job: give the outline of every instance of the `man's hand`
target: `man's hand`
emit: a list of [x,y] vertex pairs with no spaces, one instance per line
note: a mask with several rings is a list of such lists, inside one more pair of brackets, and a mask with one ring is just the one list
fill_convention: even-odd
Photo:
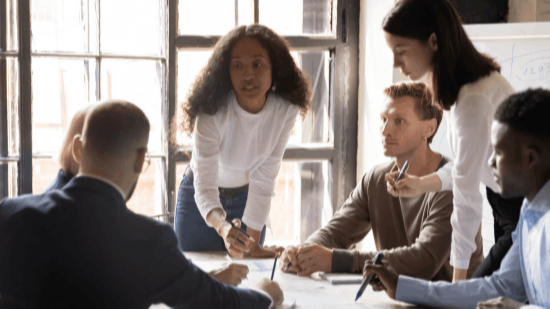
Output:
[[273,301],[273,307],[281,305],[284,300],[284,295],[277,282],[264,278],[255,284],[252,288],[258,290],[262,291],[266,293],[270,296]]
[[220,267],[209,272],[209,275],[216,279],[220,282],[226,284],[236,286],[240,284],[242,280],[246,278],[249,271],[248,266],[240,264],[230,263],[229,264],[225,264]]
[[331,272],[332,268],[332,258],[333,250],[320,245],[312,245],[308,246],[301,246],[296,253],[297,269],[298,267],[297,275],[302,276],[308,276],[315,272],[320,271],[327,272]]
[[524,304],[505,297],[501,297],[493,299],[484,302],[480,302],[476,305],[478,309],[493,308],[498,308],[513,309],[520,308],[524,306]]
[[[241,221],[238,219],[234,219],[233,222],[235,229],[229,222],[223,221],[216,230],[223,239],[226,247],[229,253],[233,256],[242,258],[244,256],[244,252],[249,252],[251,246],[254,242],[254,239],[250,239],[245,236],[239,229],[241,225]],[[244,243],[239,242],[237,239],[238,239]]]
[[387,295],[391,298],[395,299],[396,290],[398,279],[398,275],[393,272],[389,270],[383,265],[374,265],[370,261],[366,263],[363,274],[364,278],[371,274],[375,274],[375,277],[371,280],[370,284],[374,291],[380,291],[385,290]]
[[286,271],[288,273],[296,273],[300,271],[301,270],[297,267],[298,263],[296,259],[296,255],[299,249],[298,247],[293,246],[289,246],[282,252],[280,260],[283,261],[280,263],[280,267],[281,271],[285,272],[286,265],[288,265],[288,263],[292,263]]

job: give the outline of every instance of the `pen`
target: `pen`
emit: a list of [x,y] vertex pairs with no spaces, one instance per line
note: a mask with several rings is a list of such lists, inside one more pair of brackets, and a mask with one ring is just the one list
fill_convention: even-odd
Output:
[[[407,160],[404,165],[395,182],[396,183],[401,180],[407,170],[408,170],[409,166],[409,161]],[[392,190],[392,193],[395,192],[395,186]]]
[[[250,238],[250,235],[249,235],[243,230],[241,228],[237,228],[234,224],[233,222],[228,222],[233,226],[231,227],[235,228],[245,236],[248,238]],[[244,245],[244,242],[242,241],[238,238],[236,238],[237,241]]]
[[291,262],[289,262],[285,267],[283,271],[286,272],[291,265]]
[[274,274],[276,266],[277,261],[277,257],[276,255],[274,262],[272,273],[271,277],[271,281],[273,281]]
[[[362,295],[367,286],[370,282],[374,276],[374,274],[371,274],[365,278],[362,283],[358,292],[357,293],[355,301],[357,301]],[[384,257],[384,254],[379,252],[375,257],[372,262],[376,265],[378,265],[382,264],[382,261]]]

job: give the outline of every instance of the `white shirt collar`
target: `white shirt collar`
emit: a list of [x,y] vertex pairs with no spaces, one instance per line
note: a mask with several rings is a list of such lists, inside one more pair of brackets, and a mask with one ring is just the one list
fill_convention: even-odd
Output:
[[[539,191],[534,198],[531,203],[527,202],[530,208],[532,209],[547,212],[545,211],[550,211],[550,179]],[[526,198],[525,201],[527,201]]]
[[121,195],[124,201],[126,201],[126,195],[122,189],[117,185],[109,180],[100,176],[91,174],[84,173],[80,173],[75,177],[87,177],[99,180],[104,182],[110,185],[116,189]]

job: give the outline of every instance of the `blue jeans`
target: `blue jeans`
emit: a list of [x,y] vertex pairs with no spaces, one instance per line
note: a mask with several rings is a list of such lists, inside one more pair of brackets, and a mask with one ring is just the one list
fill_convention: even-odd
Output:
[[[184,175],[179,187],[176,209],[175,224],[175,231],[178,238],[180,251],[217,251],[226,250],[223,239],[218,234],[214,228],[207,226],[205,219],[201,216],[194,198],[195,191],[193,183],[193,180]],[[236,218],[242,219],[248,195],[248,190],[237,194],[229,198],[220,197],[220,201],[226,213],[226,220],[229,222]],[[264,226],[261,232],[259,243],[262,247],[265,239],[266,226]],[[246,226],[243,222],[242,229],[246,231]]]

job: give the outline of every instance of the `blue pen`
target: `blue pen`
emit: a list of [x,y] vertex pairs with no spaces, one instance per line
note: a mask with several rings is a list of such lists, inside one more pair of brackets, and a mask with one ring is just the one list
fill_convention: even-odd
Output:
[[[237,228],[234,224],[233,222],[228,222],[233,226],[231,227],[235,228],[241,233],[248,238],[250,238],[250,234],[249,236],[245,231],[240,228]],[[238,238],[236,238],[237,241],[244,245],[244,242],[242,241]]]
[[274,262],[272,273],[271,277],[271,281],[273,281],[274,274],[277,262],[277,257],[276,255]]
[[[359,290],[357,293],[355,301],[357,301],[362,295],[367,286],[370,282],[374,276],[374,274],[370,274],[370,275],[366,277],[363,281]],[[374,265],[378,265],[382,264],[382,260],[384,259],[384,254],[382,253],[377,253],[377,254],[373,260]]]

